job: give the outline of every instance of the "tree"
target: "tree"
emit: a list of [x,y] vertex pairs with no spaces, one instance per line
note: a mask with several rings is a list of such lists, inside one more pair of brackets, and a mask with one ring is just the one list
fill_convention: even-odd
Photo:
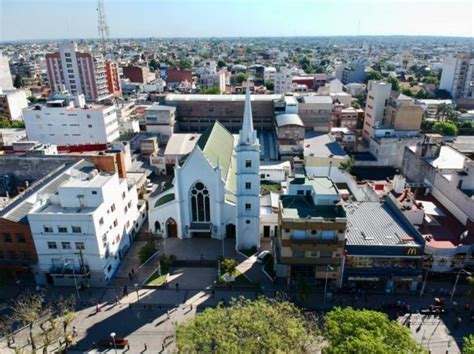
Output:
[[187,69],[191,69],[193,64],[191,60],[187,58],[182,58],[184,59],[180,59],[178,63],[178,67],[183,70]]
[[462,353],[465,354],[474,354],[474,334],[472,334],[464,338],[463,345],[463,349]]
[[389,320],[386,314],[374,311],[366,310],[355,310],[350,307],[344,308],[337,307],[324,316],[325,324],[324,331],[325,337],[328,341],[330,345],[326,349],[326,353],[394,353],[421,353],[422,349],[418,346],[411,336],[411,332],[408,328],[401,326],[398,322]]
[[428,95],[425,90],[422,89],[420,90],[416,93],[415,97],[420,99],[424,99],[428,97]]
[[274,83],[271,81],[267,80],[265,83],[265,88],[266,86],[267,90],[273,91],[274,89]]
[[235,77],[235,81],[237,84],[238,85],[242,85],[242,83],[248,79],[248,74],[244,73],[238,73]]
[[399,80],[397,78],[390,76],[387,81],[392,84],[392,90],[396,91],[400,91],[400,87]]
[[[53,345],[66,351],[72,343],[72,334],[69,328],[75,314],[73,310],[75,305],[75,301],[73,297],[67,299],[59,298],[54,304],[47,304],[39,294],[34,293],[26,293],[12,300],[8,306],[9,310],[8,314],[3,318],[3,333],[0,333],[8,337],[13,337],[12,333],[20,327],[28,326],[28,344],[31,348],[31,352],[35,353],[39,348],[43,348],[43,352],[48,352],[49,346]],[[9,344],[11,349],[18,349],[22,345],[19,341],[15,341]]]
[[211,86],[213,87],[205,88],[201,89],[201,93],[204,94],[219,94],[220,92],[219,86]]
[[355,162],[355,158],[352,156],[350,156],[348,160],[343,161],[340,163],[339,168],[342,170],[350,173],[352,169]]
[[232,300],[230,307],[207,308],[203,313],[198,313],[194,319],[187,323],[181,324],[177,327],[176,338],[177,352],[212,353],[267,353],[314,352],[317,348],[317,338],[316,321],[307,319],[302,311],[290,302],[274,299],[262,298],[252,301],[248,299],[241,298]]
[[11,128],[11,124],[10,120],[6,117],[0,117],[0,128]]
[[24,86],[24,84],[23,77],[19,74],[18,73],[15,77],[13,84],[15,88],[20,88]]
[[[403,87],[400,92],[405,95],[410,97],[413,96],[413,93],[409,87]],[[393,86],[392,87],[393,89]]]
[[382,80],[383,78],[381,72],[374,70],[367,73],[367,81],[374,80]]
[[439,134],[446,136],[453,136],[457,135],[457,127],[454,123],[450,122],[435,122],[433,126],[433,131]]
[[226,67],[226,62],[224,60],[220,59],[219,59],[217,63],[217,66],[220,68]]
[[235,273],[237,265],[237,261],[234,259],[230,258],[226,258],[221,261],[222,273],[226,273],[230,275],[232,275]]
[[154,58],[149,62],[149,66],[150,70],[154,72],[159,69],[159,64]]

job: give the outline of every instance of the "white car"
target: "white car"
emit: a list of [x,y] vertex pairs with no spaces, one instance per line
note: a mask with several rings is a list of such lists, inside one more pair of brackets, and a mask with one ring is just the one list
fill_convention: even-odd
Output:
[[154,184],[150,182],[151,183],[147,183],[145,187],[145,190],[148,192],[152,192],[154,187]]
[[262,263],[271,255],[270,251],[266,250],[259,252],[257,256],[257,262]]

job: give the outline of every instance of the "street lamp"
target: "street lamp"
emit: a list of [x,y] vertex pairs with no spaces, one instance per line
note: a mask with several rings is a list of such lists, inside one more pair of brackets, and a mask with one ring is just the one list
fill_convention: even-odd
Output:
[[327,295],[328,277],[328,272],[329,270],[334,271],[334,268],[328,264],[326,267],[325,283],[324,296],[324,305],[326,302]]
[[459,281],[460,273],[463,272],[469,276],[472,276],[472,273],[469,272],[464,269],[459,269],[453,288],[450,299],[451,302],[453,302],[453,300],[457,285],[458,281]]
[[136,283],[134,285],[136,291],[137,297],[137,302],[139,302],[139,285],[140,284]]
[[112,339],[113,344],[115,352],[117,354],[117,350],[115,338],[116,337],[116,333],[115,332],[111,332],[113,333],[110,333],[110,336]]
[[71,262],[65,262],[63,266],[65,269],[67,266],[71,266],[71,267],[73,274],[74,281],[77,297],[80,301],[80,296],[77,283],[76,275],[75,271],[74,266]]

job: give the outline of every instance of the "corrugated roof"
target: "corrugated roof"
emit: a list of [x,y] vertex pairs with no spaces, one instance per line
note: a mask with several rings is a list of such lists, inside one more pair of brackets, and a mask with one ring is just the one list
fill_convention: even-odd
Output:
[[304,125],[299,115],[297,114],[283,114],[276,116],[276,118],[277,126],[280,127],[288,125],[294,125],[304,127]]
[[382,245],[405,246],[409,245],[416,246],[419,244],[415,242],[416,237],[402,222],[386,203],[374,202],[357,202],[345,204],[347,216],[347,222],[346,237],[348,245],[367,245],[378,246]]

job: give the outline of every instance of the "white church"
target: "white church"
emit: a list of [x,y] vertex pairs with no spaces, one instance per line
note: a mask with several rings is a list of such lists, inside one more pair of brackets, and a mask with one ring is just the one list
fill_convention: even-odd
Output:
[[172,186],[150,201],[149,212],[149,224],[152,232],[160,233],[165,237],[176,237],[182,239],[197,237],[208,237],[219,239],[230,237],[236,240],[236,249],[247,249],[260,246],[260,177],[259,173],[260,157],[260,144],[253,126],[250,90],[246,94],[243,122],[239,135],[235,137],[218,121],[201,135],[192,151],[184,160],[176,164]]

